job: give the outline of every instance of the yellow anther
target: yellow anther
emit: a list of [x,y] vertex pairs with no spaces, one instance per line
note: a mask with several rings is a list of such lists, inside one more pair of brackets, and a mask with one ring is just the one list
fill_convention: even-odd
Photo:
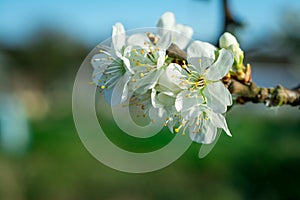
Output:
[[186,94],[185,97],[188,98],[189,98],[189,94]]
[[199,58],[198,61],[199,63],[202,62],[202,59]]
[[111,57],[107,57],[107,60],[111,60]]
[[140,78],[143,78],[145,76],[144,73],[140,73]]
[[[176,127],[175,131],[177,134],[183,126],[184,126],[186,122],[184,120],[181,125],[177,128]],[[180,118],[179,117],[179,119],[180,119]]]
[[143,48],[141,51],[141,54],[145,55],[143,54],[145,54],[145,50]]
[[160,49],[160,47],[156,47],[156,49],[154,50],[159,51]]
[[132,82],[136,82],[136,78],[135,80],[133,77]]
[[209,118],[207,117],[205,117],[205,119],[207,122]]
[[103,53],[103,49],[102,51],[100,48],[99,53]]
[[182,131],[182,135],[185,135],[187,133],[183,132]]
[[105,89],[105,85],[103,85],[102,84],[101,89]]
[[135,66],[146,66],[146,64],[141,63],[138,61],[137,60],[135,64],[137,65]]
[[135,49],[133,49],[132,52],[136,53],[138,51]]
[[183,60],[183,64],[182,67],[183,69],[187,69],[187,66],[185,60]]
[[162,124],[165,126],[167,126],[167,123]]

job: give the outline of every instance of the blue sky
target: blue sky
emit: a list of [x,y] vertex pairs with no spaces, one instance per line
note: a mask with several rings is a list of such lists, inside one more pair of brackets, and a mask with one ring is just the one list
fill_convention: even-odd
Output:
[[[220,0],[201,1],[193,0],[153,0],[149,1],[135,0],[91,0],[87,1],[79,0],[54,0],[50,1],[36,0],[0,0],[0,41],[10,45],[17,45],[21,43],[32,36],[35,32],[44,27],[51,27],[61,31],[93,47],[103,39],[109,37],[112,25],[117,22],[121,22],[125,25],[126,29],[130,29],[155,26],[158,19],[165,11],[171,11],[175,13],[178,23],[183,23],[194,27],[194,38],[206,41],[214,41],[220,33],[221,21],[220,8],[221,10]],[[248,25],[241,33],[241,43],[246,45],[251,43],[255,38],[267,32],[278,31],[281,18],[284,10],[291,9],[295,11],[300,10],[300,0],[266,0],[262,1],[254,0],[250,1],[242,0],[231,0],[230,3],[235,15]]]

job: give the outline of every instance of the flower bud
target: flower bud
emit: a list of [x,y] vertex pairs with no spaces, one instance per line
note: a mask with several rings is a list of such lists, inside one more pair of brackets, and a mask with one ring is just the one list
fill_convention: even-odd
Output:
[[244,52],[240,49],[239,44],[236,38],[230,33],[226,32],[220,37],[219,42],[219,44],[221,48],[225,48],[231,51],[234,57],[235,63],[238,64],[242,64],[244,57]]
[[237,40],[231,33],[226,32],[220,37],[219,42],[219,44],[221,48],[227,48],[231,45],[235,45],[239,46],[239,44]]

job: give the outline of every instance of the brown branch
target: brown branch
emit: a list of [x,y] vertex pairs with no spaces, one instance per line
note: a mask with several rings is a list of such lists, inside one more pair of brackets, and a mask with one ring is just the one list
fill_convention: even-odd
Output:
[[248,83],[250,84],[245,84],[238,81],[234,79],[231,79],[228,85],[228,83],[227,83],[229,91],[233,94],[237,95],[236,102],[240,104],[243,104],[247,102],[258,103],[264,103],[265,105],[270,107],[275,106],[280,106],[285,104],[287,105],[296,106],[300,106],[300,87],[298,86],[297,88],[291,89],[285,88],[280,85],[274,88],[269,88],[259,87],[253,82]]
[[[249,64],[245,67],[243,72],[238,72],[233,75],[228,74],[223,78],[223,82],[228,88],[231,93],[232,94],[237,96],[236,103],[243,104],[248,102],[257,103],[263,103],[267,106],[279,106],[283,105],[300,106],[300,84],[298,87],[291,89],[285,88],[280,85],[274,88],[270,88],[258,87],[251,79],[251,69]],[[174,58],[174,62],[181,64],[179,60],[186,60],[187,56],[186,53],[179,48],[174,44],[172,44],[167,51],[168,56]]]

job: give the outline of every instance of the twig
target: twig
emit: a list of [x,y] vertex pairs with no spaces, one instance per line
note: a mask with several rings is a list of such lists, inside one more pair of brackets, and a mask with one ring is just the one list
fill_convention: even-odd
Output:
[[[287,105],[296,106],[300,106],[300,85],[295,88],[291,89],[285,88],[280,85],[274,88],[270,88],[258,87],[251,79],[251,69],[249,64],[245,69],[244,76],[234,76],[230,75],[223,79],[223,82],[228,88],[232,95],[237,95],[236,102],[240,104],[244,104],[248,102],[257,103],[264,103],[265,105],[270,107],[275,106]],[[174,58],[174,62],[179,63],[179,59],[186,61],[186,53],[179,48],[174,44],[172,44],[167,51],[169,57]],[[245,77],[242,79],[239,77]]]
[[231,93],[237,95],[236,102],[240,104],[243,104],[247,102],[258,103],[263,103],[267,106],[271,107],[285,105],[283,104],[294,106],[300,106],[300,91],[299,87],[294,89],[291,89],[285,88],[280,85],[274,88],[270,88],[258,87],[254,82],[250,82],[250,84],[244,84],[234,79],[231,79],[229,85],[228,83],[228,88]]

